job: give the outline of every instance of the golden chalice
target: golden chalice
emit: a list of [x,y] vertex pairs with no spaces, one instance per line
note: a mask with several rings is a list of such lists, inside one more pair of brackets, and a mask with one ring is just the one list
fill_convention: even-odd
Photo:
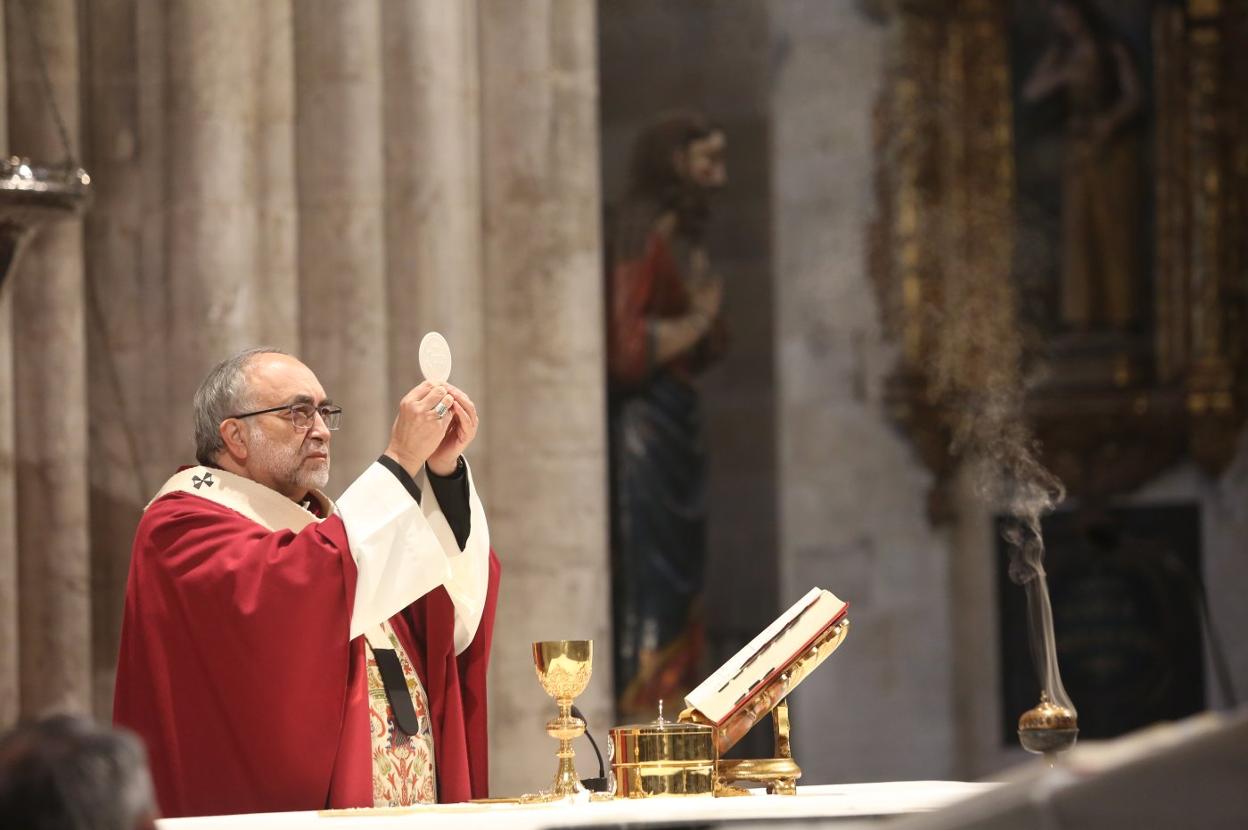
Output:
[[559,741],[558,768],[549,798],[553,800],[585,792],[574,767],[572,741],[586,731],[585,721],[571,714],[573,700],[585,690],[591,677],[592,667],[592,640],[534,641],[532,648],[537,676],[544,690],[557,701],[559,715],[546,723],[546,732]]

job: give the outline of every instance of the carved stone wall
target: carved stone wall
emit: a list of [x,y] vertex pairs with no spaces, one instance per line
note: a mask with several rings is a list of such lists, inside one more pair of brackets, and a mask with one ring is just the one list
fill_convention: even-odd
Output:
[[[10,723],[17,717],[20,705],[19,678],[19,663],[18,554],[16,521],[6,520],[0,524],[0,723]],[[14,408],[11,394],[2,394],[0,398],[0,516],[16,516],[16,479],[13,419]],[[11,390],[13,386],[12,300],[10,291],[0,289],[0,390]],[[4,46],[5,7],[0,5],[0,138],[4,138],[0,151],[7,154],[7,85]]]
[[[774,137],[771,150],[777,314],[777,422],[781,583],[783,595],[795,596],[817,584],[848,600],[853,628],[844,645],[793,694],[793,751],[803,769],[803,783],[954,777],[952,608],[950,604],[950,540],[930,523],[926,508],[932,475],[886,418],[885,380],[900,351],[922,355],[922,343],[891,340],[880,321],[881,311],[898,316],[903,309],[881,304],[872,288],[868,231],[874,207],[872,119],[901,33],[887,21],[864,14],[859,4],[806,1],[768,4],[777,52],[771,107]],[[923,248],[915,235],[930,216],[918,210],[906,217],[895,246],[911,268],[922,269]],[[895,139],[917,148],[918,128]],[[923,183],[909,177],[907,187],[917,194]]]
[[[0,727],[57,706],[109,717],[130,543],[143,506],[164,480],[192,457],[190,395],[209,367],[235,349],[268,343],[302,355],[346,412],[336,436],[332,490],[343,486],[384,449],[398,397],[420,380],[415,351],[425,329],[439,328],[451,338],[454,378],[479,404],[483,430],[470,454],[505,580],[491,672],[496,792],[537,788],[554,772],[553,746],[541,728],[553,705],[541,692],[531,669],[529,639],[590,635],[609,648],[607,579],[594,4],[575,0],[305,3],[288,0],[102,0],[93,3],[8,1],[3,6],[6,149],[57,162],[61,156],[26,28],[15,34],[14,18],[32,7],[59,106],[95,184],[96,204],[83,221],[41,232],[2,289],[0,334],[0,582]],[[582,703],[599,724],[608,723],[609,662],[603,657],[594,689]]]
[[[536,682],[530,644],[537,639],[594,639],[595,659],[590,686],[577,702],[598,729],[610,721],[611,681],[606,499],[605,405],[597,137],[597,58],[594,4],[571,0],[541,0],[519,4],[506,0],[484,0],[480,5],[482,113],[482,148],[487,390],[491,403],[489,498],[492,538],[503,560],[505,587],[501,592],[491,668],[492,786],[504,794],[549,787],[555,773],[554,742],[540,729],[556,708]],[[585,741],[577,745],[579,771],[588,777],[592,768]]]
[[[28,712],[28,700],[59,707],[91,707],[91,592],[88,545],[87,430],[87,364],[84,291],[83,224],[77,219],[45,227],[29,244],[19,266],[21,274],[7,279],[4,289],[12,292],[13,387],[0,393],[12,396],[16,471],[16,522],[18,549],[19,658],[21,709]],[[67,0],[38,4],[6,4],[9,148],[14,153],[63,160],[66,153],[80,154],[78,25],[75,4]],[[44,44],[48,79],[60,109],[69,146],[65,146],[46,94],[29,35],[33,30]]]

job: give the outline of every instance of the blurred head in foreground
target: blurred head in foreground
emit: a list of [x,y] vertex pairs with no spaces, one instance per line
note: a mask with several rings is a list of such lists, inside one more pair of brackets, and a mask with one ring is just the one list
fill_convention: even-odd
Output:
[[6,825],[31,830],[149,830],[158,814],[144,748],[131,732],[96,725],[87,718],[69,715],[57,715],[20,725],[0,739],[0,815]]

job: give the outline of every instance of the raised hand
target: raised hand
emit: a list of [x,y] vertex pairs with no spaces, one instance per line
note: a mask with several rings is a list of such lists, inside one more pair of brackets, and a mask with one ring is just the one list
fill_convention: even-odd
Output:
[[458,459],[472,442],[477,434],[479,423],[479,418],[475,405],[465,392],[452,385],[446,384],[448,395],[452,400],[451,408],[446,420],[451,421],[439,446],[428,458],[428,464],[431,471],[439,475],[449,475],[455,472]]
[[[414,476],[439,448],[447,434],[455,401],[444,384],[435,386],[426,380],[408,392],[402,399],[392,430],[391,438],[385,454],[397,461],[410,474]],[[441,417],[438,413],[439,403],[444,405]]]

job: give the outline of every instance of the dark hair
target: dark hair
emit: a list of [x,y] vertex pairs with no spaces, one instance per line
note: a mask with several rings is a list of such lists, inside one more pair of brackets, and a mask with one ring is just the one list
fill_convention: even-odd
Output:
[[673,164],[673,155],[696,141],[707,138],[720,130],[704,116],[693,111],[670,111],[662,114],[642,130],[633,146],[629,159],[628,197],[642,196],[661,201],[672,198],[683,186],[684,182]]
[[31,830],[131,830],[151,826],[158,813],[145,753],[140,741],[130,731],[98,726],[85,717],[69,715],[56,715],[20,725],[0,739],[0,814],[6,825]]
[[655,219],[664,212],[674,209],[679,221],[679,232],[694,239],[702,233],[709,213],[706,193],[681,175],[674,162],[675,153],[688,149],[690,144],[722,132],[722,128],[700,113],[685,110],[663,112],[643,128],[634,143],[629,158],[627,189],[613,222],[611,238],[611,255],[629,259],[639,253]]

